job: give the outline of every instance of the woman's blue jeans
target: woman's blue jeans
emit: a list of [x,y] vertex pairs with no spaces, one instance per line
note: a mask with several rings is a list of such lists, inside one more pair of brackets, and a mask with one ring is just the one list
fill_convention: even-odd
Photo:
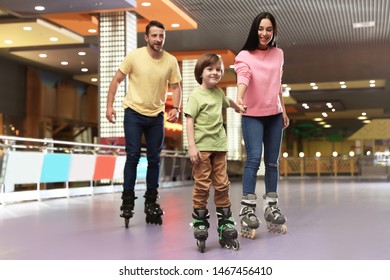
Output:
[[126,160],[124,170],[124,181],[123,186],[124,190],[132,190],[135,186],[137,175],[137,168],[141,153],[141,144],[142,134],[144,134],[146,144],[147,162],[148,162],[146,178],[146,185],[148,189],[154,189],[158,188],[159,184],[160,160],[160,156],[163,145],[164,137],[164,116],[162,112],[155,117],[144,116],[129,108],[125,108],[124,125],[126,151]]
[[264,177],[265,183],[265,193],[276,192],[279,176],[279,157],[284,125],[283,122],[282,114],[278,114],[276,115],[260,117],[242,116],[242,130],[245,143],[247,158],[243,175],[243,195],[254,194],[256,189],[257,173],[259,169],[263,150],[264,147],[264,155],[265,173]]

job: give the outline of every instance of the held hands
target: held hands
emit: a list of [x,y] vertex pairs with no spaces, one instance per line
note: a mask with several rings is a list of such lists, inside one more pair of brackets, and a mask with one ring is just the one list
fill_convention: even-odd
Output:
[[106,113],[106,117],[109,122],[115,124],[116,122],[116,111],[112,108],[107,108]]
[[235,110],[236,113],[245,113],[247,109],[247,106],[243,105],[237,105],[238,108],[236,109]]
[[170,122],[176,122],[179,118],[179,111],[174,108],[175,109],[170,110],[168,113],[167,121]]

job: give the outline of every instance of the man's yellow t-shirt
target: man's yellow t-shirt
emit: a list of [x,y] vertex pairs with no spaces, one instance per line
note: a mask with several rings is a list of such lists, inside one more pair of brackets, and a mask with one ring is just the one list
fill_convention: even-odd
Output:
[[141,47],[129,53],[125,58],[119,67],[119,70],[128,76],[128,88],[123,103],[123,108],[130,108],[139,113],[146,116],[156,116],[165,109],[166,96],[168,88],[168,84],[173,84],[181,82],[181,75],[177,60],[174,56],[164,51],[162,57],[159,59],[153,59],[148,53],[146,47]]

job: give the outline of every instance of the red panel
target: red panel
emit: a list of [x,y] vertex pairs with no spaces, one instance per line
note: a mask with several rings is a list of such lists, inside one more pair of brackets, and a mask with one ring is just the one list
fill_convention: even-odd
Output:
[[93,178],[93,180],[110,179],[114,178],[113,177],[116,159],[116,157],[115,156],[107,155],[98,155],[96,159],[95,168]]

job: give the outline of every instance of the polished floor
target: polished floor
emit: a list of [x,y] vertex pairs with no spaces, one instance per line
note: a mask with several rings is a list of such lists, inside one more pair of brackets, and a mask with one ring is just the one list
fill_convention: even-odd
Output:
[[[299,179],[281,179],[279,187],[280,207],[288,219],[288,231],[285,235],[269,233],[265,227],[264,218],[255,240],[239,237],[240,251],[235,251],[221,248],[218,242],[214,204],[210,198],[209,208],[211,213],[209,237],[206,244],[206,252],[202,254],[198,250],[189,225],[191,221],[191,186],[160,189],[160,202],[165,211],[163,226],[146,224],[143,209],[143,191],[137,191],[135,217],[131,219],[129,229],[125,228],[123,219],[119,218],[120,193],[49,200],[0,206],[0,259],[7,260],[215,260],[223,259],[244,260],[390,260],[390,183],[382,181],[369,181],[347,178]],[[233,214],[237,222],[241,193],[241,182],[233,182],[231,192]],[[263,191],[263,182],[258,180],[257,190],[259,197]]]

